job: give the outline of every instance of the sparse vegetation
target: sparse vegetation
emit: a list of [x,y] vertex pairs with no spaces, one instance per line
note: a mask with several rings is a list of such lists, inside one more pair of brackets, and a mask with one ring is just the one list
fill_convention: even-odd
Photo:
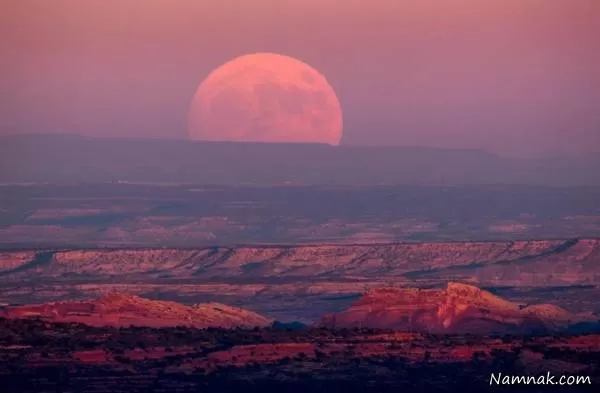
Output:
[[150,328],[98,328],[75,324],[53,324],[38,320],[0,320],[0,383],[17,391],[41,392],[69,387],[72,381],[84,381],[89,392],[128,392],[143,388],[154,392],[187,391],[220,392],[244,386],[244,391],[274,391],[280,388],[286,391],[336,392],[343,387],[349,392],[363,392],[374,388],[377,392],[406,391],[452,391],[485,386],[485,376],[491,372],[526,372],[528,365],[522,362],[526,353],[539,354],[532,366],[537,367],[559,359],[567,366],[584,364],[588,366],[586,373],[599,378],[600,349],[598,336],[521,337],[517,336],[495,337],[406,334],[370,329],[345,329],[337,331],[320,328],[296,331],[269,327],[262,329],[197,329],[181,327],[156,329]]

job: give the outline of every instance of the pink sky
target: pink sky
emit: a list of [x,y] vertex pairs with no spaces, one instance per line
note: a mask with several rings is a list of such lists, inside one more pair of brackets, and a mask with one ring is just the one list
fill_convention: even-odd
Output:
[[260,51],[272,51],[295,57],[322,71],[337,92],[344,112],[344,144],[386,144],[481,148],[501,153],[522,154],[557,152],[574,153],[600,151],[600,0],[215,0],[4,0],[0,23],[0,133],[67,132],[91,135],[186,138],[187,108],[198,84],[213,68],[238,55]]

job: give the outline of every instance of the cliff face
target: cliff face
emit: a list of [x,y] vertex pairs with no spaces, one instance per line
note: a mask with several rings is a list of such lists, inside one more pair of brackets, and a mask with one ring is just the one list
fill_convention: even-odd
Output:
[[8,273],[13,272],[20,267],[30,263],[34,260],[36,256],[36,252],[32,251],[25,251],[23,252],[16,252],[0,253],[0,274],[4,272]]
[[[573,314],[557,306],[544,304],[527,306],[507,301],[479,288],[465,284],[449,283],[446,289],[416,289],[412,288],[398,289],[382,288],[369,291],[344,311],[323,316],[316,325],[331,328],[346,328],[363,327],[434,333],[513,334],[562,331],[578,323],[596,321],[591,315]],[[187,326],[199,328],[216,327],[228,328],[241,327],[266,327],[274,321],[250,311],[217,303],[204,303],[189,307],[175,302],[150,300],[136,296],[110,294],[94,300],[80,301],[54,302],[43,304],[7,307],[0,311],[0,317],[12,319],[37,318],[53,322],[73,322],[96,326],[134,326],[157,327]]]
[[383,279],[397,277],[408,279],[435,279],[477,282],[481,284],[526,285],[567,285],[600,283],[600,239],[595,239],[569,240],[497,242],[396,244],[335,246],[329,245],[306,246],[206,248],[192,250],[162,249],[130,250],[78,250],[31,252],[5,252],[0,254],[0,279],[25,278],[35,276],[37,280],[44,278],[75,277],[93,278],[112,277],[134,277],[142,279],[231,279],[250,278],[264,280],[287,278],[316,278],[329,279],[350,278]]
[[270,325],[271,320],[253,312],[216,303],[199,304],[189,307],[174,302],[150,300],[135,296],[127,296],[116,294],[110,294],[96,300],[86,301],[55,302],[45,304],[8,307],[0,312],[0,317],[9,318],[24,318],[35,317],[54,322],[75,322],[95,326],[133,326],[156,327],[186,326],[199,328],[216,327],[230,328],[237,327],[262,327]]
[[343,312],[325,316],[317,325],[334,328],[343,328],[362,327],[417,331],[433,333],[480,333],[484,334],[499,333],[520,333],[556,331],[566,328],[570,325],[587,320],[592,317],[572,314],[558,307],[551,305],[526,306],[507,301],[488,292],[469,285],[454,283],[449,283],[446,289],[377,289],[369,292]]

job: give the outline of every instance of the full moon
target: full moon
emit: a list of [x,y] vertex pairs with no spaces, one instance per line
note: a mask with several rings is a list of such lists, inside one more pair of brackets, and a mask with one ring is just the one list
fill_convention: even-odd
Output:
[[324,143],[332,145],[339,145],[342,134],[342,111],[336,94],[324,76],[310,66],[301,61],[287,56],[270,53],[257,53],[238,57],[220,66],[210,73],[199,86],[193,99],[189,113],[189,135],[192,140],[246,142],[299,143]]

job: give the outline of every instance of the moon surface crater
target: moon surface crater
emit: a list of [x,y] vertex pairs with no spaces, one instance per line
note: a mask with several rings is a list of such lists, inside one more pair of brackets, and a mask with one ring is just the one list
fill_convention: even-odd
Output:
[[305,63],[290,57],[269,53],[258,53],[239,57],[224,64],[210,73],[198,88],[191,104],[189,115],[189,128],[190,138],[194,140],[217,141],[248,142],[298,143],[325,143],[333,145],[339,144],[342,136],[342,111],[335,92],[323,75]]

